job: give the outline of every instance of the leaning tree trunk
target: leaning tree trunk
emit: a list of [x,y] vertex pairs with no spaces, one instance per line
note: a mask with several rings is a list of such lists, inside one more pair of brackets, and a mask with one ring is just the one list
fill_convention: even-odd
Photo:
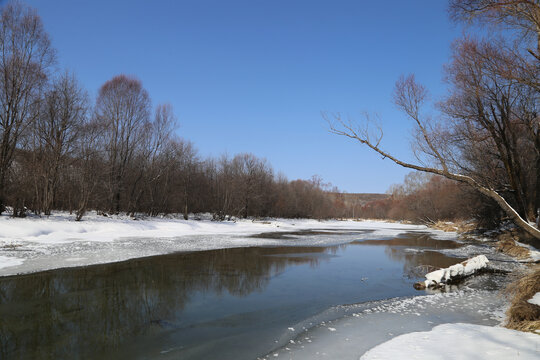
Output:
[[471,177],[450,172],[446,166],[442,169],[440,169],[417,165],[405,162],[399,159],[378,147],[380,140],[376,143],[372,143],[368,138],[364,138],[347,125],[338,119],[338,123],[345,127],[345,130],[340,130],[330,122],[331,130],[333,133],[354,139],[367,146],[384,157],[403,167],[423,172],[431,173],[445,177],[452,180],[467,184],[486,196],[494,200],[507,215],[513,220],[516,225],[536,239],[540,240],[540,230],[523,219],[514,208],[508,204],[504,198],[494,190],[484,187]]

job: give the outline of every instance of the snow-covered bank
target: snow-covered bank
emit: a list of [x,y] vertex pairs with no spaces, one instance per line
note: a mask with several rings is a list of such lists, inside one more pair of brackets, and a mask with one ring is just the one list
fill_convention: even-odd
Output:
[[370,350],[359,359],[364,360],[389,359],[459,359],[468,360],[485,359],[502,360],[512,359],[535,360],[540,358],[540,336],[534,334],[498,327],[493,327],[470,324],[457,323],[440,325],[427,332],[414,332],[399,336]]
[[[194,251],[247,246],[298,245],[320,246],[338,244],[368,236],[372,238],[392,237],[408,231],[429,231],[426,227],[422,226],[372,221],[330,221],[277,219],[270,221],[241,220],[234,222],[217,222],[209,220],[190,220],[163,218],[152,218],[136,220],[126,217],[106,217],[90,214],[80,222],[74,221],[74,217],[64,212],[47,217],[35,217],[22,219],[0,216],[0,276],[57,268],[119,261],[140,257],[164,254],[179,251]],[[250,236],[267,232],[293,232],[314,229],[344,232],[339,237],[325,236],[306,236],[298,237],[290,236],[286,239],[256,238]],[[448,236],[439,231],[434,235]]]

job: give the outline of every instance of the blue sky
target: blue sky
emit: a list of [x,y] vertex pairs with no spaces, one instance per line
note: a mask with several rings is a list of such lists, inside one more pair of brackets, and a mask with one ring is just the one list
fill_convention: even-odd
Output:
[[451,43],[463,30],[449,22],[446,11],[447,2],[442,0],[349,1],[237,0],[220,1],[196,0],[115,1],[33,0],[25,2],[37,9],[58,53],[59,68],[74,71],[93,99],[102,83],[120,73],[135,75],[149,92],[154,106],[166,102],[171,103],[179,120],[179,135],[194,143],[201,156],[218,156],[224,153],[250,152],[269,161],[276,171],[282,171],[289,179],[308,178],[316,174],[347,192],[384,192],[391,184],[401,182],[407,171],[371,152],[359,144],[329,133],[320,111],[337,112],[360,119],[366,111],[380,116],[385,133],[383,147],[408,159],[412,159],[409,142],[410,128],[408,121],[392,104],[391,97],[394,83],[401,74],[415,73],[418,80],[431,89],[434,100],[445,92],[442,67],[449,59]]

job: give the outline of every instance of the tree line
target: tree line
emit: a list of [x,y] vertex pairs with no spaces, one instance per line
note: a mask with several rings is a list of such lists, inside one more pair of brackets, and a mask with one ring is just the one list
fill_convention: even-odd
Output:
[[467,185],[439,176],[418,172],[411,172],[405,176],[403,183],[393,185],[387,190],[387,197],[363,203],[355,209],[359,217],[364,218],[399,220],[406,220],[416,223],[432,224],[438,221],[452,221],[475,220],[479,227],[492,228],[498,225],[505,216],[495,202],[483,196]]
[[193,144],[177,136],[177,120],[170,104],[161,104],[152,109],[150,97],[138,78],[121,74],[110,79],[101,86],[94,103],[73,73],[55,71],[56,53],[36,11],[20,2],[11,2],[2,7],[0,19],[0,179],[0,214],[9,208],[13,216],[24,216],[28,212],[49,215],[54,210],[70,210],[80,220],[90,208],[106,214],[120,213],[158,215],[182,212],[186,220],[189,212],[211,212],[215,219],[223,220],[232,217],[265,216],[331,218],[342,205],[326,195],[327,186],[318,178],[290,181],[280,174],[276,175],[268,162],[249,153],[239,154],[232,157],[206,158],[199,156]]

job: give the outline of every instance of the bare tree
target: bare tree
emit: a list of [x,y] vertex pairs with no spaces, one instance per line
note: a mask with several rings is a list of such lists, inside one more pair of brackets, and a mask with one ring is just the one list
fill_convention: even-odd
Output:
[[449,179],[468,184],[476,190],[494,200],[517,225],[535,238],[540,239],[540,230],[528,223],[495,189],[481,183],[471,176],[459,173],[453,163],[457,160],[455,156],[450,150],[450,145],[442,129],[428,117],[424,116],[421,111],[427,95],[425,88],[417,83],[412,75],[407,77],[403,77],[397,81],[394,98],[396,103],[413,121],[416,131],[416,143],[420,151],[417,157],[421,160],[419,164],[410,163],[402,160],[384,150],[381,146],[381,141],[383,137],[383,132],[379,126],[373,132],[369,127],[370,121],[366,122],[363,126],[353,121],[342,119],[339,113],[331,117],[325,114],[324,115],[330,126],[331,132],[356,140],[383,156],[404,167],[443,176]]
[[[135,181],[132,182],[132,187],[131,196],[132,200],[131,211],[133,212],[135,204],[139,202],[140,198],[146,193],[147,202],[146,207],[147,212],[153,215],[171,210],[166,204],[169,202],[172,183],[172,175],[174,168],[173,159],[174,148],[173,144],[175,141],[173,133],[177,126],[176,124],[177,120],[170,104],[162,104],[157,106],[154,119],[150,126],[146,137],[144,138],[145,142],[135,163]],[[136,195],[134,194],[140,179],[141,184]]]
[[39,197],[41,208],[46,215],[50,215],[55,197],[61,173],[73,158],[76,143],[87,114],[88,102],[87,94],[80,86],[74,76],[66,72],[53,82],[50,89],[45,94],[39,118],[35,122],[34,129],[38,147],[33,149],[34,156],[39,160],[35,165],[35,172],[40,169],[37,187],[39,192]]
[[174,190],[178,192],[183,196],[180,197],[183,204],[182,209],[183,216],[185,220],[188,220],[189,208],[189,204],[191,199],[194,180],[197,171],[199,160],[197,157],[195,148],[191,142],[181,141],[177,141],[175,145],[175,161],[174,163],[177,170],[176,173],[176,179],[178,183]]
[[0,171],[0,213],[4,211],[5,205],[5,191],[8,172],[21,137],[25,131],[35,119],[38,113],[36,107],[40,99],[42,88],[46,81],[49,68],[55,61],[55,53],[51,46],[49,38],[44,29],[40,18],[34,10],[17,2],[10,2],[1,10],[0,21]]
[[[497,69],[498,73],[507,79],[511,79],[530,87],[537,93],[533,97],[537,100],[540,89],[540,0],[515,0],[511,1],[493,0],[450,0],[449,12],[452,19],[459,22],[476,22],[482,25],[488,25],[495,28],[509,28],[516,31],[521,36],[515,37],[515,45],[511,48],[506,46],[503,53],[507,56],[506,61],[497,62],[504,65]],[[536,186],[532,195],[536,203],[537,221],[537,227],[540,227],[540,122],[537,115],[528,130],[533,138],[537,153],[536,162]]]
[[126,191],[126,171],[132,163],[139,148],[144,143],[144,139],[150,129],[149,117],[150,101],[148,94],[139,80],[125,75],[118,75],[104,84],[100,89],[96,103],[95,114],[97,121],[104,127],[104,145],[108,166],[110,212],[119,213],[121,205],[121,197]]
[[449,12],[452,19],[456,21],[466,21],[471,22],[475,20],[483,24],[498,25],[504,25],[520,31],[523,37],[519,40],[531,40],[535,43],[536,49],[529,48],[528,52],[540,61],[540,2],[536,0],[450,0]]
[[265,159],[260,159],[252,154],[245,153],[236,155],[232,160],[232,165],[234,172],[235,199],[238,204],[239,213],[246,219],[249,215],[261,214],[264,207],[266,191],[270,186],[269,185],[273,180],[273,172]]
[[[76,220],[80,221],[86,213],[93,197],[95,201],[97,189],[103,184],[102,175],[104,168],[100,148],[104,129],[96,121],[87,121],[80,127],[80,136],[77,137],[77,143],[74,163],[70,179],[76,186]],[[93,202],[95,207],[96,201]]]
[[493,176],[489,178],[475,170],[475,177],[484,183],[504,178],[498,188],[502,190],[507,187],[511,192],[517,210],[525,220],[535,211],[535,191],[536,181],[528,181],[537,174],[534,170],[536,157],[540,155],[540,148],[535,147],[534,140],[535,136],[531,130],[538,121],[537,115],[538,93],[529,87],[511,79],[503,77],[497,70],[499,61],[505,61],[504,57],[498,56],[504,49],[493,44],[466,39],[458,42],[454,48],[455,53],[452,62],[447,68],[448,78],[453,87],[452,95],[442,104],[442,110],[454,121],[453,129],[457,131],[456,138],[466,152],[476,154],[472,159],[474,167],[478,167],[479,161],[474,161],[483,150],[482,162],[489,163],[491,153],[493,169],[500,168],[504,176]]

